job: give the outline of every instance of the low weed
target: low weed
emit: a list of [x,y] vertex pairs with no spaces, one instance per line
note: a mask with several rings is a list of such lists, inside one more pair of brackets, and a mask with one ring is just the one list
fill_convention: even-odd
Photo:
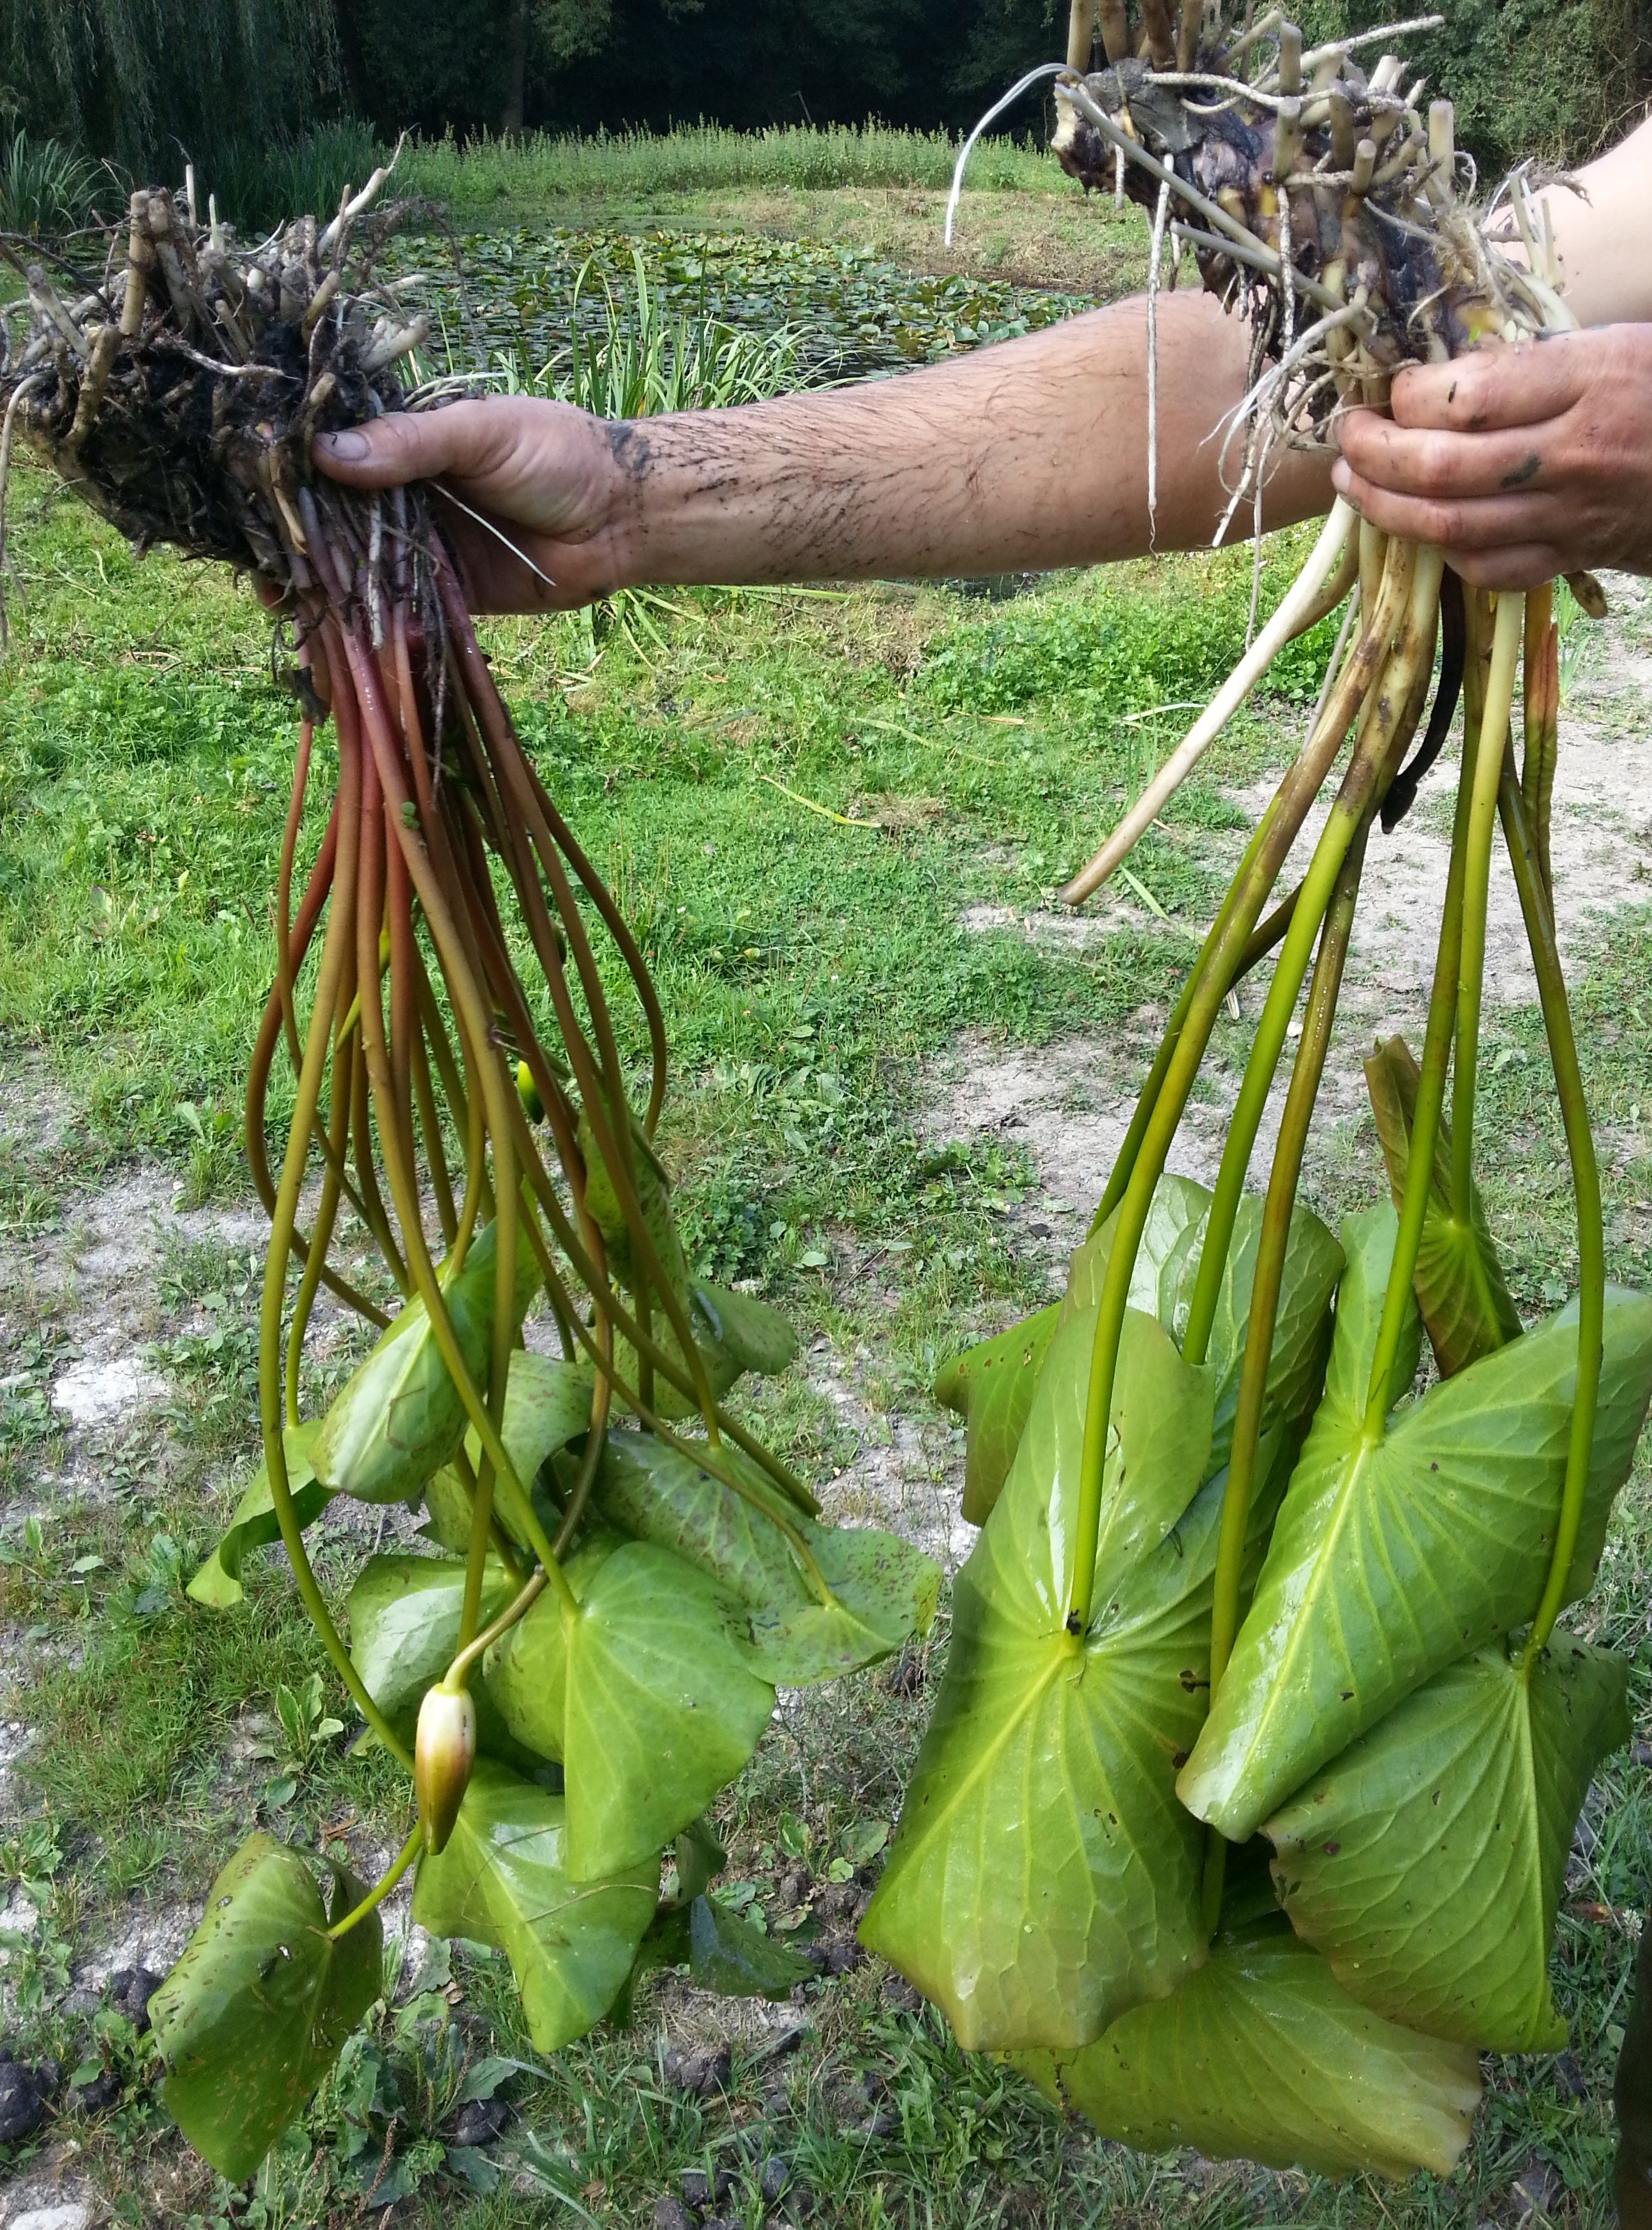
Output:
[[[702,122],[662,133],[628,132],[584,136],[533,133],[518,138],[423,142],[407,149],[398,173],[408,190],[428,196],[461,216],[478,217],[505,204],[570,198],[754,189],[812,191],[871,187],[948,188],[959,145],[954,136],[877,125],[776,126],[752,134]],[[972,157],[970,180],[974,187],[1048,193],[1057,189],[1061,175],[1044,150],[1001,137],[980,141]]]

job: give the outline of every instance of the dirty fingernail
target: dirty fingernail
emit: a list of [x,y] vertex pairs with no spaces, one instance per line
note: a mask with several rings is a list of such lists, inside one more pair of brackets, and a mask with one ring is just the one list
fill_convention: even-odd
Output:
[[370,454],[370,445],[365,436],[358,431],[348,429],[334,433],[322,433],[316,437],[315,448],[318,455],[325,459],[347,463],[364,461]]

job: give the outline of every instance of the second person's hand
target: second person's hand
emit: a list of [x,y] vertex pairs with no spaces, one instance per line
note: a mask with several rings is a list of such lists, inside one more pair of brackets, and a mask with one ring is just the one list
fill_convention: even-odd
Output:
[[1486,349],[1449,364],[1405,370],[1393,383],[1392,418],[1358,410],[1344,423],[1334,485],[1379,530],[1437,545],[1463,578],[1488,589],[1527,589],[1567,572],[1604,565],[1652,574],[1652,324],[1626,323],[1558,336],[1540,344]]
[[620,531],[640,440],[633,427],[601,421],[573,407],[549,400],[498,396],[461,401],[425,412],[391,412],[362,427],[316,438],[313,454],[319,469],[343,484],[366,490],[420,480],[435,483],[434,508],[463,571],[466,598],[478,612],[530,611],[578,607],[623,583]]

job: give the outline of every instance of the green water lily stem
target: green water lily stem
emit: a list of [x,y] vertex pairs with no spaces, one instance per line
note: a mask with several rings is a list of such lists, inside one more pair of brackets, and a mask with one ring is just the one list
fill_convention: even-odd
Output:
[[[1237,1632],[1249,1521],[1284,1267],[1306,1144],[1326,1060],[1352,931],[1370,823],[1367,815],[1347,852],[1325,917],[1302,1028],[1272,1162],[1252,1288],[1213,1583],[1209,1684],[1212,1696],[1228,1664]],[[1225,1867],[1226,1840],[1212,1827],[1207,1836],[1203,1894],[1205,1924],[1213,1932],[1219,1913]]]
[[1600,1181],[1575,1038],[1534,828],[1510,764],[1505,760],[1499,794],[1503,826],[1533,962],[1571,1163],[1579,1242],[1578,1362],[1565,1482],[1553,1553],[1544,1593],[1522,1652],[1522,1666],[1528,1669],[1547,1642],[1565,1599],[1586,1497],[1602,1365],[1605,1280],[1604,1222]]
[[1518,661],[1524,635],[1525,598],[1518,592],[1506,592],[1498,598],[1490,667],[1480,725],[1481,748],[1468,833],[1452,1092],[1452,1210],[1455,1220],[1466,1228],[1471,1222],[1475,1104],[1488,903],[1489,867],[1504,750],[1513,705]]
[[326,1930],[329,1939],[336,1943],[378,1907],[399,1883],[417,1856],[424,1840],[422,1826],[416,1826],[391,1865],[367,1895],[350,1911]]

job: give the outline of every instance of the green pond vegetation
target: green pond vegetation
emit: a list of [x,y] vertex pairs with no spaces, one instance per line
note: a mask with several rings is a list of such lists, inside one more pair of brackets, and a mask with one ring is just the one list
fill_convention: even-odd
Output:
[[[629,2019],[547,2060],[531,2051],[503,1959],[441,1943],[394,1967],[381,2005],[244,2200],[186,2152],[149,2087],[152,2048],[118,2018],[65,2008],[71,1968],[145,1910],[200,1909],[215,1857],[254,1827],[378,1858],[405,1830],[382,1758],[344,1756],[343,1690],[311,1674],[310,1635],[280,1552],[248,1556],[243,1603],[219,1614],[183,1593],[254,1468],[258,1247],[234,1233],[167,1243],[147,1314],[148,1360],[169,1389],[69,1486],[50,1389],[85,1334],[74,1282],[53,1284],[101,1189],[158,1163],[187,1207],[245,1208],[240,1087],[270,967],[272,871],[287,796],[296,707],[273,673],[268,625],[247,588],[160,554],[143,560],[28,470],[12,487],[11,652],[0,667],[0,1218],[18,1266],[0,1337],[0,1576],[22,1810],[0,1820],[0,1891],[22,1885],[39,1917],[0,1936],[10,2048],[121,2078],[120,2104],[61,2116],[0,2167],[24,2171],[67,2135],[119,2221],[318,2226],[400,2193],[395,2220],[475,2230],[508,2221],[634,2226],[702,2171],[710,2218],[842,2226],[1330,2224],[1414,2230],[1507,2217],[1515,2177],[1548,2162],[1547,2207],[1589,2230],[1609,2220],[1610,2088],[1652,1854],[1648,1775],[1622,1752],[1605,1766],[1563,1904],[1553,1995],[1572,2031],[1568,2057],[1488,2059],[1487,2106],[1456,2177],[1340,2184],[1103,2146],[991,2058],[968,2056],[885,1966],[846,1949],[945,1660],[947,1602],[929,1643],[851,1681],[789,1701],[715,1823],[729,1853],[715,1898],[820,1966],[797,2003],[739,2023],[723,2087],[687,2085],[702,2009],[668,1972],[640,1985]],[[800,1363],[748,1398],[766,1440],[813,1480],[828,1483],[905,1421],[962,1473],[930,1390],[938,1363],[1050,1297],[1041,1185],[1025,1145],[936,1135],[933,1080],[948,1060],[1091,1047],[1100,1096],[1133,1088],[1247,825],[1231,794],[1282,762],[1316,689],[1324,641],[1302,645],[1147,841],[1100,934],[1026,933],[1244,646],[1250,560],[1232,552],[1057,577],[797,592],[672,592],[611,616],[492,623],[483,638],[534,761],[638,931],[670,1017],[676,1073],[663,1136],[696,1268],[783,1304],[803,1335]],[[811,375],[893,368],[1060,314],[1128,274],[1048,295],[853,230],[879,177],[793,177],[708,132],[670,177],[618,141],[608,168],[509,173],[497,224],[470,195],[465,258],[487,352],[533,371],[567,341],[573,276],[587,261],[624,300],[637,254],[668,306],[753,330],[792,325]],[[1571,1203],[1535,1001],[1495,1010],[1483,1060],[1481,1180],[1514,1299],[1527,1317],[1552,1307],[1572,1281]],[[1573,995],[1605,1172],[1610,1274],[1643,1285],[1652,1269],[1644,906],[1628,904],[1578,942]],[[1633,1724],[1652,1724],[1645,1600],[1652,1542],[1642,1458],[1576,1631],[1631,1653]],[[1373,1125],[1351,1115],[1309,1171],[1312,1205],[1334,1220],[1385,1189]],[[1076,210],[1008,173],[982,198],[1016,241]],[[336,1594],[364,1544],[321,1527],[317,1567]],[[344,1380],[364,1344],[346,1333],[318,1366],[317,1395]],[[1289,579],[1302,545],[1288,537],[1266,555],[1264,601]],[[628,225],[626,196],[703,197]],[[740,190],[756,220],[740,238],[710,197]],[[845,241],[807,200],[844,189]],[[1237,1070],[1246,1029],[1222,1023],[1218,1067]],[[620,203],[592,231],[579,196]]]

